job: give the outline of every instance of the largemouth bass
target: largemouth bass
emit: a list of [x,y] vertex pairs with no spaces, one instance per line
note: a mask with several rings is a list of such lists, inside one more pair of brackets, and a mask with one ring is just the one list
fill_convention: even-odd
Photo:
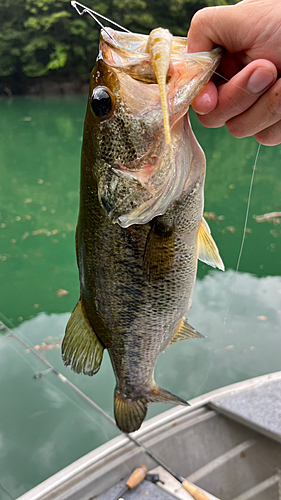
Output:
[[173,37],[168,31],[158,28],[148,36],[123,33],[109,29],[101,32],[100,51],[90,78],[90,89],[84,129],[81,169],[80,209],[76,237],[77,258],[80,278],[80,298],[67,325],[62,347],[63,362],[78,373],[93,375],[100,369],[104,349],[108,349],[117,382],[114,399],[114,412],[117,425],[123,432],[132,432],[139,428],[145,417],[148,404],[155,402],[181,404],[189,403],[156,385],[153,375],[157,357],[168,345],[179,340],[202,337],[186,320],[185,316],[189,309],[196,276],[198,258],[214,267],[223,268],[223,264],[207,224],[203,218],[203,193],[205,174],[205,157],[191,129],[187,112],[190,103],[211,77],[220,60],[220,48],[208,53],[186,54],[186,38]]

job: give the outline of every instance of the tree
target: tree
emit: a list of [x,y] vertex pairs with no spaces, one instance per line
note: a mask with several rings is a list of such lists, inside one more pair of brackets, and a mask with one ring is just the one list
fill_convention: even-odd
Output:
[[[99,28],[89,16],[79,17],[71,6],[69,0],[3,0],[0,4],[0,87],[11,86],[14,91],[18,92],[30,83],[32,79],[40,77],[70,80],[74,78],[87,81],[95,60],[98,49]],[[148,2],[148,0],[102,0],[94,6],[96,11],[114,20],[132,31],[146,33],[158,26],[169,28],[173,34],[185,36],[191,18],[197,10],[207,5],[218,5],[237,2],[230,0],[155,0]]]

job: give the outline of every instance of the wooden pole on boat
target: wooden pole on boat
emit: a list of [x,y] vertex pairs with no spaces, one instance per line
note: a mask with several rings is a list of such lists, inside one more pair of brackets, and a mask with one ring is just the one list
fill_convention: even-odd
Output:
[[134,470],[133,472],[127,481],[125,486],[115,498],[114,500],[122,500],[121,498],[126,491],[134,489],[137,486],[144,480],[148,472],[148,468],[144,465],[141,465],[141,466]]
[[[27,349],[44,364],[48,367],[50,371],[54,373],[61,381],[69,386],[116,427],[117,427],[115,420],[103,410],[99,406],[63,375],[50,363],[44,358],[33,348],[23,340],[12,330],[4,323],[0,320],[0,329],[5,328],[7,332]],[[146,446],[131,435],[127,433],[124,433],[131,441],[139,447],[159,465],[175,478],[190,495],[196,500],[211,500],[210,497],[203,493],[181,476],[172,471],[168,466],[151,451]]]
[[210,496],[207,495],[193,485],[193,484],[186,480],[185,479],[182,483],[182,487],[195,499],[193,500],[210,500]]

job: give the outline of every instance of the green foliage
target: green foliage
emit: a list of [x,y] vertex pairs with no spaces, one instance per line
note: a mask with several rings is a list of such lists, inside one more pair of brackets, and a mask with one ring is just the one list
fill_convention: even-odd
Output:
[[[82,81],[86,81],[96,58],[98,48],[99,28],[89,16],[79,17],[71,6],[69,0],[1,0],[0,5],[0,83],[2,88],[10,81],[15,81],[23,83],[29,82],[31,78],[43,76],[70,79],[74,76]],[[211,5],[222,5],[236,2],[237,0],[109,0],[105,2],[101,0],[97,3],[85,2],[91,7],[122,25],[133,31],[145,33],[158,26],[168,27],[174,35],[185,35],[191,18],[198,9]]]

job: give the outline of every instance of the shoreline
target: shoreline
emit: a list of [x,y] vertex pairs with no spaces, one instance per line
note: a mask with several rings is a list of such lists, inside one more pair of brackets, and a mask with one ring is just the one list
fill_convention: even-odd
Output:
[[8,80],[0,82],[0,97],[27,96],[62,96],[82,94],[88,94],[89,88],[89,84],[90,74],[88,80],[84,81],[76,77],[72,77],[67,79],[47,78],[46,77],[30,79],[30,81],[20,82]]

